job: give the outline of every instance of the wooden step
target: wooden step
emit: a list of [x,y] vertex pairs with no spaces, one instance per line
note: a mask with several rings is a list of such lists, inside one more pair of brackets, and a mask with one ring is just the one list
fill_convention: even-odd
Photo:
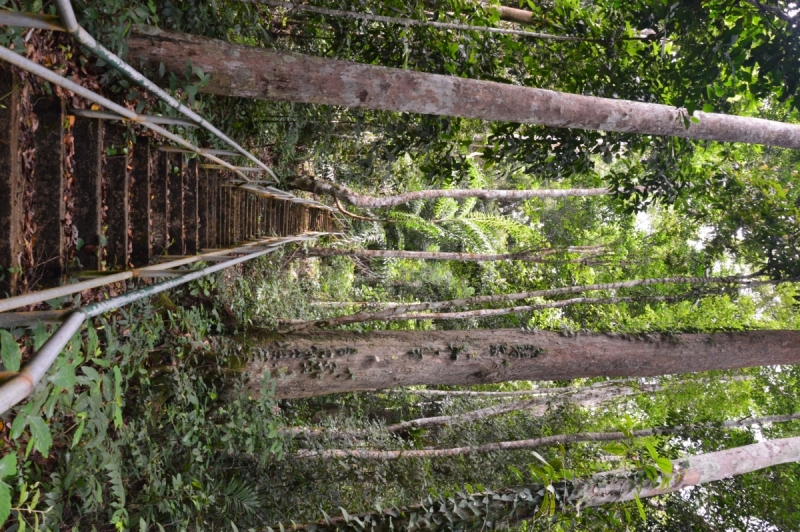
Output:
[[102,215],[103,128],[101,119],[76,117],[71,131],[74,138],[73,175],[73,209],[72,224],[83,243],[83,247],[76,251],[76,256],[84,269],[99,270],[100,243]]
[[210,218],[209,205],[209,192],[208,188],[209,182],[209,169],[203,168],[198,168],[198,203],[197,207],[198,211],[198,228],[197,226],[199,248],[207,248],[211,247],[208,240]]
[[106,269],[123,270],[128,267],[129,257],[129,213],[130,175],[128,169],[129,156],[128,131],[128,125],[112,122],[106,122],[104,140],[106,156],[106,179],[105,202],[107,207],[106,214]]
[[184,214],[184,155],[181,153],[168,153],[169,171],[167,175],[168,205],[168,238],[167,253],[171,255],[185,255]]
[[150,189],[151,194],[150,203],[151,231],[151,250],[152,256],[162,255],[166,253],[167,243],[167,219],[167,183],[170,170],[169,154],[162,151],[157,151],[155,155],[156,162],[155,171],[151,178]]
[[33,251],[34,265],[29,274],[32,285],[59,285],[64,269],[64,239],[63,223],[65,216],[64,189],[64,124],[66,116],[63,102],[54,95],[40,98],[35,104],[33,110],[39,123],[34,135],[35,163],[32,181],[33,194],[32,200],[34,232]]
[[15,294],[16,275],[20,265],[19,259],[23,232],[23,204],[24,184],[19,155],[19,112],[20,80],[7,68],[0,66],[0,95],[6,95],[0,106],[0,129],[3,133],[0,137],[0,265],[3,269],[0,273],[0,297]]
[[130,208],[131,242],[132,248],[130,260],[134,267],[147,266],[151,261],[151,186],[152,174],[151,145],[149,137],[140,136],[135,138],[131,156],[130,185]]
[[193,255],[197,253],[201,246],[199,244],[198,221],[199,206],[198,203],[198,157],[194,157],[185,161],[184,184],[184,254],[189,255]]

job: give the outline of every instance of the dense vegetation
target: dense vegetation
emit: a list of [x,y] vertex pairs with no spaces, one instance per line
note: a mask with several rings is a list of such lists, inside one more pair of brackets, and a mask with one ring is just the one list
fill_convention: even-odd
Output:
[[[371,321],[343,326],[360,331],[522,327],[558,331],[569,337],[583,330],[630,334],[799,329],[800,219],[799,154],[790,150],[373,111],[215,97],[202,94],[202,75],[188,66],[183,79],[156,71],[149,73],[271,163],[286,184],[299,173],[377,196],[435,188],[499,189],[609,187],[611,195],[512,201],[438,199],[341,215],[344,236],[324,238],[315,245],[337,248],[496,253],[530,251],[542,260],[468,262],[309,256],[294,248],[97,319],[75,337],[30,400],[3,416],[0,438],[0,510],[8,530],[257,530],[439,500],[533,483],[544,486],[613,469],[643,470],[654,479],[670,475],[665,460],[799,434],[799,421],[727,429],[722,421],[800,412],[800,374],[796,365],[622,381],[514,382],[473,387],[476,392],[559,388],[539,405],[474,421],[392,431],[385,428],[404,420],[458,415],[515,400],[491,396],[427,395],[415,387],[296,400],[274,400],[268,375],[253,388],[240,373],[251,354],[248,334],[397,303],[436,301],[648,278],[751,276],[764,283],[745,287],[729,282],[653,285],[583,293],[581,297],[624,299],[614,304],[588,303],[464,319]],[[242,2],[104,0],[76,6],[83,24],[106,45],[123,53],[130,24],[141,23],[248,44],[374,64],[600,96],[664,103],[693,109],[798,121],[798,30],[789,5],[711,2],[526,2],[518,5],[532,13],[530,31],[580,38],[564,41],[480,32],[391,25]],[[546,495],[534,520],[513,525],[523,530],[794,530],[800,527],[799,465],[787,464],[676,494],[595,509],[560,512]],[[463,447],[552,435],[633,430],[683,426],[674,434],[437,458],[373,460],[350,457],[321,460],[297,452],[337,449],[399,450]],[[505,24],[491,7],[458,0],[419,2],[314,2],[327,8],[486,26]],[[1,331],[3,369],[13,370],[47,339],[48,327]],[[115,98],[152,113],[174,114],[89,58],[89,69]],[[576,390],[594,385],[628,387],[596,402],[574,400]],[[7,27],[0,44],[24,48],[23,33]],[[3,6],[55,13],[50,4],[24,1]],[[530,298],[519,304],[536,305],[573,297]],[[73,301],[52,301],[52,307],[70,306]],[[205,146],[215,143],[194,132]]]

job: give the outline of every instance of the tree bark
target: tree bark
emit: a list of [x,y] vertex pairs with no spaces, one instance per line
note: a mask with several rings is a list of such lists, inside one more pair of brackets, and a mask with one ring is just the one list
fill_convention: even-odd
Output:
[[448,385],[465,386],[523,380],[566,380],[591,377],[642,377],[782,364],[800,364],[800,331],[755,331],[707,334],[663,335],[625,335],[588,333],[565,336],[551,332],[538,332],[515,329],[488,330],[410,331],[372,331],[368,333],[349,331],[319,331],[303,334],[283,335],[267,332],[254,332],[241,337],[242,344],[249,347],[250,359],[244,369],[250,376],[251,389],[257,394],[266,371],[276,377],[276,397],[280,399],[319,396],[334,393],[382,389],[414,385]]
[[533,24],[533,13],[529,11],[524,10],[507,6],[486,6],[485,9],[498,11],[499,13],[500,20],[524,24]]
[[539,197],[578,197],[606,195],[611,193],[607,188],[576,189],[543,189],[519,190],[452,189],[437,189],[416,191],[390,196],[378,197],[362,195],[353,191],[346,187],[332,182],[314,179],[303,176],[298,176],[289,183],[290,187],[320,195],[329,195],[359,208],[388,208],[418,200],[426,200],[440,198],[448,198],[461,199],[475,197],[486,200],[521,200]]
[[687,430],[707,428],[733,428],[765,423],[782,422],[800,419],[800,414],[794,414],[718,422],[705,423],[670,427],[651,428],[632,431],[629,435],[622,432],[600,432],[554,435],[530,439],[491,443],[482,445],[442,449],[419,449],[391,451],[382,451],[363,449],[336,449],[316,451],[302,449],[297,452],[298,458],[320,458],[324,459],[352,457],[361,459],[380,460],[394,460],[412,458],[427,458],[461,456],[501,451],[532,449],[544,446],[584,442],[601,442],[625,440],[631,437],[638,438],[659,435],[676,434]]
[[363,312],[341,317],[307,321],[303,323],[291,324],[290,331],[298,331],[314,327],[343,325],[368,321],[387,320],[397,319],[397,316],[406,315],[412,312],[420,312],[482,304],[500,303],[539,297],[549,297],[573,293],[595,290],[613,290],[658,284],[695,284],[718,283],[733,283],[747,285],[756,285],[770,281],[754,281],[748,278],[673,277],[663,278],[643,279],[619,282],[557,288],[527,292],[507,294],[476,296],[454,300],[406,304],[374,312]]
[[781,464],[800,461],[800,436],[761,442],[745,446],[673,460],[672,464],[673,472],[664,483],[649,481],[643,471],[626,471],[618,470],[600,473],[588,478],[571,481],[554,481],[550,485],[536,484],[473,494],[456,494],[452,497],[430,500],[421,505],[354,516],[346,515],[313,523],[295,525],[294,530],[314,530],[318,532],[330,532],[344,530],[386,532],[401,530],[488,530],[499,529],[541,515],[543,497],[552,497],[554,512],[573,512],[582,508],[603,506],[609,503],[631,501],[636,497],[645,498],[674,492],[690,486],[705,484]]
[[456,116],[488,120],[539,124],[556,127],[684,137],[695,139],[752,143],[800,149],[800,126],[755,118],[695,112],[698,123],[691,122],[685,110],[670,106],[563,93],[540,89],[367,65],[245,46],[176,32],[169,32],[146,26],[135,26],[128,39],[129,59],[134,63],[146,63],[157,69],[162,62],[167,71],[183,76],[187,59],[210,76],[210,82],[199,89],[204,92],[214,94],[449,116]]
[[448,260],[474,262],[512,260],[518,260],[532,262],[544,262],[544,256],[562,253],[597,253],[602,252],[604,246],[580,246],[563,248],[531,250],[513,253],[497,254],[484,254],[449,252],[433,252],[394,250],[379,250],[357,249],[353,250],[332,248],[305,248],[301,253],[308,256],[322,257],[339,256],[354,256],[362,258],[389,258],[423,260]]

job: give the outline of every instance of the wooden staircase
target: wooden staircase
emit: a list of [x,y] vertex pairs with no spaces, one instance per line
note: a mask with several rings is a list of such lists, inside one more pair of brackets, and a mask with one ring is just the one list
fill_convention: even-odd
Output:
[[31,290],[63,284],[68,277],[99,270],[121,270],[154,264],[160,256],[183,256],[234,245],[268,235],[281,236],[334,231],[334,221],[328,211],[299,203],[261,195],[230,185],[228,173],[205,167],[194,154],[166,150],[155,138],[141,134],[124,122],[80,116],[55,95],[38,97],[32,108],[38,124],[32,139],[32,161],[20,155],[21,139],[20,81],[4,66],[0,66],[0,183],[0,261],[5,279],[0,282],[0,299],[18,292],[17,273],[24,266]]

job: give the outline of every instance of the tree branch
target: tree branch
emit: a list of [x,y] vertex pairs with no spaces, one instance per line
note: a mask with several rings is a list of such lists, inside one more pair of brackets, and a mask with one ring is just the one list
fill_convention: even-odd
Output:
[[[629,438],[624,432],[590,432],[583,433],[556,435],[523,440],[499,442],[481,445],[441,449],[382,451],[359,449],[337,449],[322,451],[300,450],[295,455],[299,458],[321,458],[326,459],[351,457],[375,460],[395,460],[409,458],[425,458],[463,456],[478,453],[484,453],[507,450],[518,450],[538,448],[543,446],[582,442],[599,442],[623,440]],[[633,438],[680,433],[687,430],[710,428],[733,428],[765,423],[784,422],[800,418],[800,412],[787,415],[769,416],[739,420],[685,425],[637,430],[630,433]]]
[[414,303],[399,306],[375,312],[363,312],[341,317],[308,321],[303,325],[293,325],[289,331],[295,332],[313,327],[342,325],[367,321],[390,320],[398,316],[411,313],[482,304],[501,303],[538,297],[548,297],[594,290],[612,290],[660,284],[697,284],[720,283],[736,284],[752,286],[769,283],[774,283],[774,281],[755,281],[739,277],[670,277],[633,280],[629,281],[557,288],[518,293],[476,296],[460,299],[436,302]]
[[[475,26],[456,23],[451,23],[392,17],[318,7],[305,4],[300,4],[275,0],[239,0],[239,2],[261,4],[295,10],[310,12],[324,15],[358,19],[363,20],[408,26],[414,26],[431,27],[439,29],[486,32],[521,36],[531,38],[562,41],[605,42],[610,42],[610,40],[569,36],[564,36],[510,29],[481,26]],[[642,37],[623,37],[616,40],[642,40]]]
[[357,193],[342,185],[322,180],[318,180],[303,176],[297,176],[287,184],[292,188],[322,195],[328,195],[354,206],[362,208],[382,208],[391,207],[417,200],[444,198],[461,199],[475,197],[482,199],[515,200],[521,200],[539,197],[579,197],[605,195],[612,193],[607,188],[574,189],[499,190],[471,189],[437,189],[417,191],[390,196],[380,197],[368,196]]

